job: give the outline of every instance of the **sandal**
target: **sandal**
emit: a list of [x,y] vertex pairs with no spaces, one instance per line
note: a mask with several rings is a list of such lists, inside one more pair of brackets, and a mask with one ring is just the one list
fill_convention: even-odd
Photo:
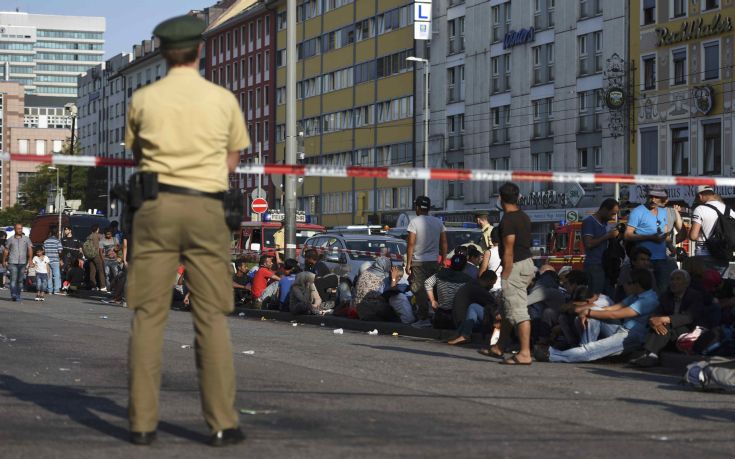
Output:
[[493,352],[491,348],[483,348],[478,350],[478,353],[487,357],[502,359],[504,357],[504,353],[499,353]]
[[527,366],[532,364],[532,362],[531,361],[527,362],[522,362],[518,360],[516,354],[509,359],[503,360],[499,363],[501,364],[508,365],[523,365]]

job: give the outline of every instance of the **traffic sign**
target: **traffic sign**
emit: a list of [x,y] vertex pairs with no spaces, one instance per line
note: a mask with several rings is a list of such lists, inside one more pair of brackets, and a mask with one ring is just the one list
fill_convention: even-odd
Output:
[[571,210],[567,212],[566,216],[566,220],[570,222],[575,222],[579,220],[579,216],[577,211]]
[[268,204],[266,200],[262,198],[257,198],[252,201],[251,205],[251,209],[254,213],[261,214],[267,211],[268,209]]
[[256,188],[252,191],[251,196],[251,198],[254,199],[260,198],[264,198],[266,197],[266,193],[264,189],[262,188]]
[[583,187],[577,182],[572,182],[567,185],[565,192],[567,199],[569,207],[576,207],[581,199],[585,195],[585,191]]

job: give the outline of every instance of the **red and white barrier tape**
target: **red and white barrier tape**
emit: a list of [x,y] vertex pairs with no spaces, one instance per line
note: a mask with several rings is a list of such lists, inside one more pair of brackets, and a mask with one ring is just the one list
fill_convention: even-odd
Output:
[[[273,175],[293,175],[305,177],[368,178],[412,180],[422,180],[500,182],[508,181],[519,182],[535,182],[615,184],[680,185],[689,186],[700,185],[723,186],[735,186],[735,177],[710,177],[622,174],[564,172],[482,170],[394,167],[380,167],[265,164],[267,165],[242,165],[237,167],[236,173],[250,175],[268,174]],[[135,167],[133,160],[87,156],[53,155],[33,155],[0,153],[0,161],[14,161],[37,162],[55,165],[65,165],[89,167]]]

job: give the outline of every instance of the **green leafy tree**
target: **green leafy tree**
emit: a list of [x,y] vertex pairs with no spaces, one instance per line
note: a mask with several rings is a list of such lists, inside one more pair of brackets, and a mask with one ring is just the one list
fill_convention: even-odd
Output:
[[0,226],[4,227],[8,226],[12,226],[16,223],[20,223],[26,226],[30,226],[37,213],[23,209],[20,205],[16,204],[15,206],[0,210]]
[[[56,178],[57,170],[49,169],[49,165],[44,164],[37,167],[36,171],[21,188],[18,203],[23,209],[37,213],[42,209],[46,208],[50,191],[52,194],[56,187]],[[72,168],[72,192],[71,196],[63,189],[67,175],[69,166],[57,166],[60,180],[60,184],[66,200],[82,200],[84,204],[87,193],[88,177],[88,168],[76,167]]]

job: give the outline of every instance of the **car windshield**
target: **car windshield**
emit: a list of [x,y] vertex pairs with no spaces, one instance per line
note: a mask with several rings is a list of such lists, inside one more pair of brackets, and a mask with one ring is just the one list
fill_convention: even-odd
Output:
[[481,235],[476,231],[447,231],[446,234],[447,236],[448,250],[451,251],[457,246],[469,243],[478,243],[480,239]]
[[[406,248],[406,244],[398,241],[374,240],[347,240],[345,242],[348,250],[377,253],[387,251],[388,254],[401,255],[405,254]],[[354,260],[367,261],[375,260],[376,255],[362,255],[350,254],[350,258]]]

